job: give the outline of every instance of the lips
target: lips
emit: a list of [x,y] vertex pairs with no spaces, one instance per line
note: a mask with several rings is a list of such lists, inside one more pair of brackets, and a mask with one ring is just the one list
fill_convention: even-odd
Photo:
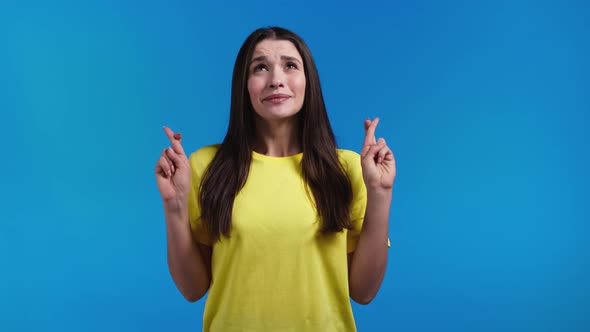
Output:
[[274,103],[280,103],[286,100],[291,97],[291,96],[284,94],[274,94],[264,98],[263,101]]

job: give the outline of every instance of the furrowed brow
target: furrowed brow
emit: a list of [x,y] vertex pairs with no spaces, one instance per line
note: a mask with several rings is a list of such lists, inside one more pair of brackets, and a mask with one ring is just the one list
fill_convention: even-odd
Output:
[[280,59],[288,61],[293,61],[301,63],[301,61],[300,60],[296,58],[291,56],[286,56],[284,55],[280,57],[282,58]]
[[255,62],[262,62],[267,60],[267,57],[263,55],[261,56],[259,56],[254,58],[250,61],[250,65],[251,64]]
[[[250,62],[250,64],[257,62],[263,62],[268,60],[268,59],[265,55],[261,55],[261,56],[254,57]],[[281,60],[286,61],[292,61],[297,62],[301,64],[302,63],[298,58],[290,56],[282,55],[281,58]]]

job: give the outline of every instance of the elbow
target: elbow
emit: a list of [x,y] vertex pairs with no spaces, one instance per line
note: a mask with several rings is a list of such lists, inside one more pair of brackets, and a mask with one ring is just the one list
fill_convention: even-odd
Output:
[[372,302],[376,296],[380,288],[381,283],[383,279],[383,274],[381,274],[379,278],[373,278],[370,280],[359,278],[354,275],[351,275],[349,283],[349,287],[350,297],[357,303],[362,305],[366,305]]
[[376,291],[372,291],[369,289],[356,286],[356,287],[352,284],[349,288],[350,293],[350,297],[357,303],[362,305],[366,305],[370,303],[375,297],[376,295]]
[[196,302],[202,298],[205,294],[207,292],[199,293],[188,293],[183,292],[182,294],[185,299],[189,302],[192,303]]
[[372,284],[366,284],[357,282],[356,279],[352,279],[349,283],[349,289],[350,297],[357,303],[362,305],[366,305],[373,301],[379,289],[379,285]]
[[370,298],[365,298],[360,300],[356,302],[362,305],[368,305],[373,299],[373,297],[368,297]]
[[354,301],[359,304],[363,305],[367,305],[373,300],[375,296],[374,295],[370,295],[360,296],[356,295],[358,296],[351,296]]
[[200,298],[197,296],[192,295],[188,294],[183,294],[184,298],[190,303],[193,303],[199,300]]
[[202,287],[185,287],[179,288],[180,292],[183,296],[188,302],[193,303],[203,298],[208,291],[209,287],[208,288],[208,283],[204,284],[199,285]]

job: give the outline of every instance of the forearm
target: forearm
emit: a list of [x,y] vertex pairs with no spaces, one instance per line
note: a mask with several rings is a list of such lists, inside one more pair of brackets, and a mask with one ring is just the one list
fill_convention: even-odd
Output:
[[208,269],[197,245],[192,236],[190,227],[187,207],[164,203],[164,207],[166,222],[167,238],[168,266],[172,277],[178,289],[188,301],[193,302],[201,298],[208,290],[210,283],[210,277]]
[[374,298],[378,291],[384,277],[387,264],[388,252],[388,230],[389,212],[391,203],[392,191],[388,190],[378,192],[368,190],[367,205],[362,230],[355,250],[351,261],[350,282],[350,295],[357,302],[363,304],[367,304]]

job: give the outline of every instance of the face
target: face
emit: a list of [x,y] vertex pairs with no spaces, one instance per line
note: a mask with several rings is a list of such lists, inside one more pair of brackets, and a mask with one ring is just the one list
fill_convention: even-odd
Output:
[[257,115],[266,121],[275,121],[289,118],[297,114],[301,109],[304,101],[306,81],[303,64],[301,56],[292,42],[284,40],[277,40],[265,39],[256,45],[254,52],[248,68],[248,91],[252,105]]

